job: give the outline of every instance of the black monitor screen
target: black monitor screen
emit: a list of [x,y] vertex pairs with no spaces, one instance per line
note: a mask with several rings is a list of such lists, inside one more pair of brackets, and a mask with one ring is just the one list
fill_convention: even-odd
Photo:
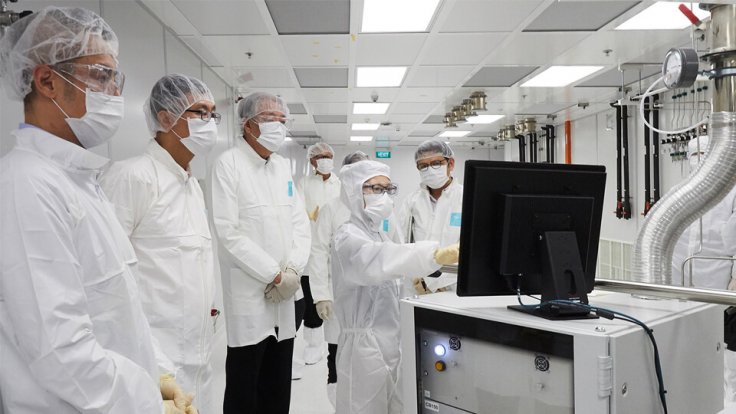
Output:
[[[605,168],[600,166],[483,161],[466,161],[461,232],[461,244],[457,292],[459,296],[500,295],[516,294],[518,286],[524,295],[542,293],[542,275],[544,243],[540,243],[544,236],[564,233],[573,239],[571,245],[575,257],[579,256],[586,285],[583,293],[591,292],[594,284],[605,183]],[[559,246],[552,246],[555,255],[560,256]]]

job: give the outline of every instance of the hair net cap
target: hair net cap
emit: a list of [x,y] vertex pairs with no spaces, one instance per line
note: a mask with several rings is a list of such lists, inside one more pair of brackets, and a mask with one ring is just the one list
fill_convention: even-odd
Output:
[[[177,119],[189,108],[196,103],[203,101],[215,102],[212,94],[208,87],[201,80],[181,74],[171,74],[163,77],[156,82],[147,101],[144,106],[144,110],[149,131],[154,135],[158,131],[168,132],[173,126]],[[169,119],[160,120],[157,114],[161,111],[165,111],[172,115]]]
[[105,54],[116,58],[118,54],[118,39],[112,29],[100,16],[89,10],[81,8],[59,7],[50,6],[19,20],[9,27],[0,39],[0,73],[9,98],[21,100],[31,91],[33,69],[39,65],[51,65],[86,56]]
[[283,99],[274,95],[262,92],[256,92],[249,95],[240,101],[238,107],[238,113],[241,126],[248,120],[253,118],[262,112],[273,111],[282,112],[288,118],[290,114],[287,105]]
[[352,164],[356,163],[360,161],[369,160],[369,159],[368,155],[363,152],[358,150],[347,155],[345,157],[343,161],[343,166]]
[[417,149],[415,153],[415,162],[428,158],[439,156],[447,158],[453,158],[454,154],[452,150],[449,145],[442,141],[432,140],[427,140],[420,144]]
[[342,167],[340,171],[341,187],[341,201],[351,210],[351,215],[367,223],[367,218],[365,215],[363,205],[363,184],[372,178],[379,176],[387,176],[390,180],[390,168],[385,164],[376,161],[366,160]]
[[326,153],[331,153],[334,157],[334,151],[331,146],[323,142],[319,142],[312,145],[308,148],[308,158],[310,159],[314,157]]

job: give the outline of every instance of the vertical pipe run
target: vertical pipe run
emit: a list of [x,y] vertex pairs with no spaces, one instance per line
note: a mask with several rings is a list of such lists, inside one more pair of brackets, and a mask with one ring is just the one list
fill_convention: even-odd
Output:
[[556,162],[555,157],[555,146],[556,134],[556,130],[554,125],[548,125],[548,126],[550,133],[550,149],[551,163],[555,163]]
[[[651,205],[654,206],[660,198],[660,180],[659,171],[660,163],[659,159],[660,149],[660,138],[659,133],[652,129],[653,152],[652,163],[653,171],[652,194],[653,199]],[[659,94],[653,96],[651,103],[653,104],[652,119],[651,123],[654,128],[659,129],[660,118],[659,103]]]
[[525,159],[525,155],[526,147],[525,136],[522,134],[518,134],[520,135],[516,135],[516,139],[518,139],[519,143],[519,162],[526,162]]
[[626,105],[622,105],[621,109],[622,113],[621,119],[622,137],[623,167],[623,175],[624,179],[623,186],[623,219],[631,219],[631,198],[630,191],[629,168],[629,156],[628,133],[628,109]]
[[572,164],[572,157],[571,153],[572,153],[571,149],[572,143],[571,137],[572,129],[570,120],[566,120],[564,125],[565,127],[565,164]]
[[621,113],[622,115],[621,107],[617,104],[611,104],[615,107],[616,113],[616,206],[615,213],[617,218],[622,219],[623,215],[622,174],[622,145]]
[[[644,164],[644,206],[643,215],[647,215],[651,206],[651,200],[650,177],[651,173],[650,170],[651,148],[650,141],[650,130],[646,124],[644,124],[644,145],[645,149]],[[651,111],[650,108],[651,101],[648,96],[644,101],[645,110],[644,111],[644,117],[649,120]]]

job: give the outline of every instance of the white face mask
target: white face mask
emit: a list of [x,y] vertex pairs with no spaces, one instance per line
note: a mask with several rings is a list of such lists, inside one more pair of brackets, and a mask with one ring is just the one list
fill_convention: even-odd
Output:
[[441,188],[446,184],[449,179],[448,172],[448,166],[443,164],[442,168],[435,169],[429,166],[426,171],[420,171],[421,183],[426,186],[432,189],[437,189]]
[[285,126],[280,122],[266,122],[259,124],[260,135],[257,139],[258,143],[271,152],[275,152],[279,150],[285,140],[287,131]]
[[382,224],[383,220],[389,217],[393,211],[393,199],[386,193],[382,194],[364,194],[363,196],[365,204],[365,212],[371,222],[375,226],[379,226]]
[[[216,143],[218,130],[214,121],[204,121],[199,118],[187,118],[187,120],[189,131],[189,136],[184,138],[179,137],[183,145],[196,156],[204,157],[209,153]],[[176,132],[172,129],[175,135],[179,136]]]
[[52,99],[54,103],[64,115],[68,124],[78,140],[84,148],[91,148],[102,144],[109,140],[115,133],[119,127],[122,121],[124,113],[124,100],[122,96],[118,96],[108,95],[104,93],[91,91],[89,88],[83,90],[60,74],[58,75],[85,94],[86,113],[80,118],[72,118],[60,107],[56,101]]
[[316,168],[317,172],[321,173],[322,174],[330,174],[333,170],[334,166],[334,162],[333,159],[325,158],[323,158],[316,161],[317,166]]

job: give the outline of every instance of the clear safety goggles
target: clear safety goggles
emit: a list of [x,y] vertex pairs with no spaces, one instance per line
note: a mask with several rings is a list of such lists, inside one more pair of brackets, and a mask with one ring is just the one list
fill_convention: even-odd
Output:
[[386,193],[390,195],[394,195],[398,192],[398,187],[392,184],[388,186],[379,185],[376,184],[372,185],[362,185],[363,194],[382,194]]
[[70,63],[61,63],[54,65],[54,68],[71,76],[88,86],[91,91],[100,92],[110,95],[120,95],[123,91],[125,80],[125,76],[122,71],[98,64],[92,64]]
[[252,118],[255,122],[259,124],[273,122],[280,122],[285,126],[287,130],[290,130],[293,123],[292,119],[281,116],[268,114],[264,113],[260,113]]

